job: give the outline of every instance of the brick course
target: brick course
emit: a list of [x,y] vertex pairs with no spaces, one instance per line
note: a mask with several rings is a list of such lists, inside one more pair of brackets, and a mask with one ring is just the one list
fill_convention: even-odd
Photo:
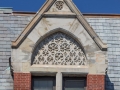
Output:
[[14,90],[31,90],[31,74],[29,73],[14,73]]
[[87,90],[105,90],[105,76],[103,75],[88,75],[87,78]]

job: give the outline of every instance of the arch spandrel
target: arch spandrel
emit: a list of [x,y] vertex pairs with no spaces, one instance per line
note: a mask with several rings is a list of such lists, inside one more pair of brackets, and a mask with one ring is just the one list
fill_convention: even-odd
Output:
[[42,40],[38,43],[33,51],[32,59],[32,63],[30,64],[35,65],[87,65],[87,60],[82,46],[73,38],[65,33],[59,31],[49,35]]

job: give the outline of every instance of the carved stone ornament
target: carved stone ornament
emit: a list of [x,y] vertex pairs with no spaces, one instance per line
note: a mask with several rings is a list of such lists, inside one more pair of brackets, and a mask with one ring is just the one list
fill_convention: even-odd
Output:
[[63,6],[64,2],[62,1],[57,1],[55,4],[57,9],[60,10],[64,7]]
[[87,60],[86,59],[85,55],[81,49],[80,45],[73,39],[69,36],[60,32],[53,34],[50,36],[46,38],[42,41],[41,42],[36,49],[35,54],[35,55],[34,59],[33,64],[44,65],[86,65]]

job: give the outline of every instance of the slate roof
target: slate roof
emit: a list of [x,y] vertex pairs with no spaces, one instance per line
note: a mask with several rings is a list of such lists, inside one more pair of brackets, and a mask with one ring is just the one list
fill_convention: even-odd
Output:
[[98,35],[103,41],[104,42],[106,42],[108,46],[108,51],[107,55],[108,59],[108,72],[107,74],[109,75],[106,75],[106,90],[120,90],[120,18],[86,18],[89,23],[94,29],[95,31]]
[[[120,16],[115,17],[104,17],[104,15],[93,16],[91,15],[85,15],[86,19],[89,23],[91,26],[103,41],[104,43],[105,41],[108,45],[108,72],[106,76],[106,90],[119,90],[120,86]],[[19,13],[18,15],[17,12],[13,13],[15,12],[3,13],[8,11],[4,11],[0,13],[0,90],[13,90],[13,81],[11,75],[10,77],[9,66],[9,58],[11,55],[11,41],[14,40],[15,40],[25,27],[30,21],[33,17],[34,16],[33,12],[32,14],[28,13],[30,14],[25,13],[27,14]]]
[[[33,15],[24,15],[26,16],[20,15],[22,16],[18,15],[14,15],[11,13],[6,13],[8,14],[2,13],[0,13],[0,90],[13,90],[13,81],[9,71],[10,70],[9,65],[9,59],[11,56],[11,41],[16,39],[21,32],[30,21],[33,17]],[[6,12],[8,11],[3,11]]]

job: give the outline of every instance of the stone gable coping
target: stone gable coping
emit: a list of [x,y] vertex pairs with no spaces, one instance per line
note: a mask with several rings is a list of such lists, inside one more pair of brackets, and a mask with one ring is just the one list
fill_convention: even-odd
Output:
[[[18,48],[20,45],[25,39],[29,34],[38,22],[39,21],[40,21],[43,16],[44,16],[46,11],[51,7],[56,0],[47,0],[40,10],[37,12],[35,16],[27,26],[16,40],[17,41],[12,41],[12,48]],[[95,32],[91,26],[90,26],[81,13],[73,3],[72,0],[63,0],[68,6],[72,11],[72,12],[76,14],[76,16],[79,21],[87,31],[92,38],[101,50],[106,51],[107,49],[107,44],[103,43],[99,37]],[[56,13],[55,15],[57,15]],[[60,17],[60,14],[59,15]]]

